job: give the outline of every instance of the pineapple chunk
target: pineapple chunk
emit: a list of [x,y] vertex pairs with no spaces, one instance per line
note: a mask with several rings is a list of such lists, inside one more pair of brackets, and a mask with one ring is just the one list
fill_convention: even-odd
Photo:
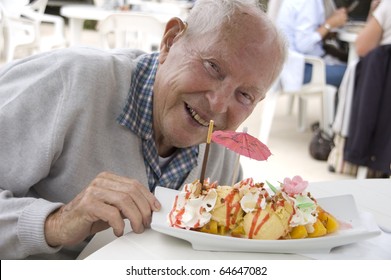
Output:
[[218,229],[218,234],[221,235],[226,235],[227,233],[227,228],[224,226],[220,226],[219,224]]
[[295,239],[299,239],[306,238],[308,235],[308,233],[305,226],[301,225],[300,225],[293,228],[290,233],[290,238]]
[[216,221],[212,220],[210,221],[200,229],[201,232],[214,234],[218,234],[218,226]]
[[322,209],[322,210],[319,211],[318,218],[326,228],[327,230],[327,234],[332,233],[338,230],[339,228],[339,223],[335,217]]
[[244,229],[242,225],[240,225],[238,226],[231,231],[231,236],[236,237],[242,237],[246,234],[245,233]]
[[308,233],[308,237],[312,238],[313,237],[318,237],[323,236],[327,234],[327,230],[323,224],[318,218],[317,220],[313,225],[314,231],[310,233]]

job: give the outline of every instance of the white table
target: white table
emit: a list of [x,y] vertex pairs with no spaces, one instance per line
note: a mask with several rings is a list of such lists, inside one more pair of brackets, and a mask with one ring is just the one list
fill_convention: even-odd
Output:
[[343,41],[349,43],[348,64],[353,61],[359,58],[358,57],[355,47],[355,43],[357,36],[360,31],[364,26],[365,22],[353,22],[349,24],[338,30],[338,38]]
[[[100,21],[112,14],[119,13],[140,13],[140,11],[131,11],[109,10],[101,7],[97,7],[93,5],[66,5],[61,8],[60,13],[63,16],[69,18],[69,45],[75,45],[80,44],[84,21],[87,20],[93,20]],[[163,13],[149,13],[156,17],[161,23],[165,25],[171,18],[178,15],[173,14]]]
[[[111,229],[96,234],[80,255],[78,259],[132,259],[136,260],[145,259],[270,259],[309,259],[306,256],[293,254],[269,254],[263,253],[219,252],[199,251],[193,250],[191,246],[188,242],[156,232],[152,230],[148,230],[142,234],[137,234],[130,232],[119,238],[114,237]],[[391,231],[391,179],[365,179],[363,180],[345,180],[329,182],[318,182],[310,184],[309,190],[316,198],[349,194],[353,195],[358,209],[364,211],[372,213],[377,224],[382,228]]]

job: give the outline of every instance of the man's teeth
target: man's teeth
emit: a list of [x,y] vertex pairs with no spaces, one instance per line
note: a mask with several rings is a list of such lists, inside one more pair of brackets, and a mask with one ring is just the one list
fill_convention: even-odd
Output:
[[209,126],[209,122],[206,121],[199,116],[193,109],[188,106],[186,107],[188,108],[190,113],[193,118],[194,119],[201,125],[207,127]]

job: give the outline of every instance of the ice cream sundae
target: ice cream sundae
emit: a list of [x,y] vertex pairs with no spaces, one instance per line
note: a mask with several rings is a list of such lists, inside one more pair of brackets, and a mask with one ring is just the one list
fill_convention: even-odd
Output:
[[189,184],[185,184],[182,191],[176,196],[173,207],[168,216],[169,226],[191,230],[195,230],[203,232],[244,238],[273,240],[282,239],[291,239],[323,236],[337,230],[339,226],[338,221],[329,213],[323,210],[306,190],[308,183],[299,176],[291,178],[285,178],[278,188],[266,181],[269,191],[265,187],[265,183],[254,183],[251,178],[242,181],[232,186],[219,186],[217,182],[211,183],[206,179],[202,187],[199,180]]

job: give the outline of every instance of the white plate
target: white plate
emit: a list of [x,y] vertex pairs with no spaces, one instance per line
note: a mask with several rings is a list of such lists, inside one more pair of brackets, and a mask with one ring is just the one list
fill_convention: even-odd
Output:
[[155,191],[155,195],[159,200],[162,205],[162,209],[158,212],[154,212],[152,219],[151,228],[156,231],[188,241],[192,244],[193,249],[197,250],[214,251],[231,251],[254,252],[287,253],[328,253],[331,249],[335,247],[352,243],[379,235],[381,232],[374,222],[366,222],[360,216],[355,204],[353,196],[349,195],[337,196],[317,199],[318,203],[327,211],[331,213],[339,220],[349,223],[352,227],[348,229],[340,229],[335,233],[323,237],[291,240],[256,240],[217,235],[176,228],[170,227],[167,220],[167,216],[171,209],[176,195],[178,191],[166,188],[157,187]]

